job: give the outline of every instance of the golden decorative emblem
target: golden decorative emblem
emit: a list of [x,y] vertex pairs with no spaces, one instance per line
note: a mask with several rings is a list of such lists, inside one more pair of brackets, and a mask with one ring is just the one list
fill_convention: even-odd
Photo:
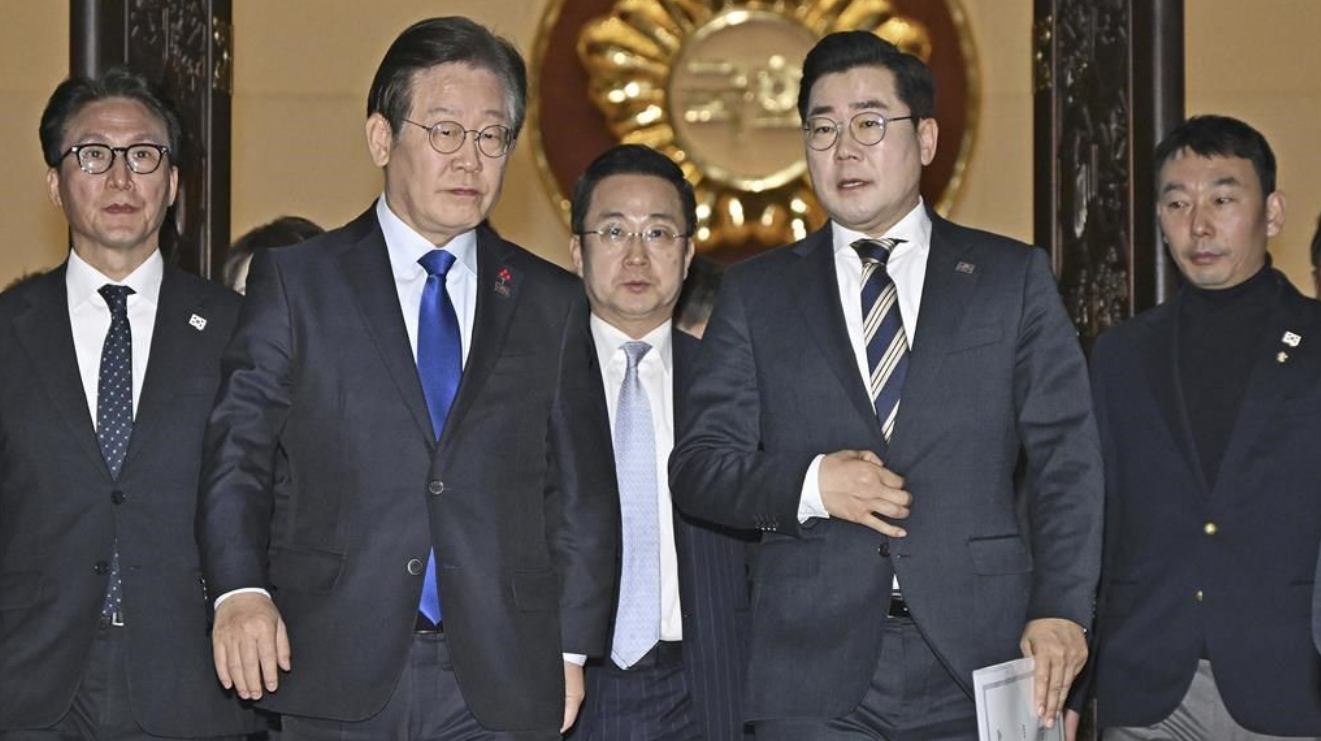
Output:
[[[839,30],[870,30],[931,64],[935,43],[929,23],[903,10],[901,0],[616,0],[603,14],[585,15],[576,29],[564,29],[562,1],[552,4],[538,42],[540,59],[548,58],[548,45],[572,38],[586,93],[613,141],[644,144],[663,152],[679,164],[696,190],[698,206],[697,249],[735,257],[802,238],[826,219],[813,193],[807,173],[797,101],[803,58],[821,36]],[[547,80],[534,80],[533,139],[545,172],[551,151],[539,151],[548,137],[538,98],[554,95]],[[971,138],[965,132],[958,161],[942,185],[937,207],[949,206]],[[970,46],[959,47],[965,59],[971,57]],[[963,95],[960,103],[975,102],[975,95]]]

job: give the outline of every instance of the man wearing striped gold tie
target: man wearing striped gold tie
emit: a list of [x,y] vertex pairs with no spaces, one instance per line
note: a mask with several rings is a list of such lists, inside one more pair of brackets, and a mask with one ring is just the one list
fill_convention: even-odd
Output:
[[1026,655],[1035,656],[1037,713],[1053,724],[1066,690],[1083,663],[1099,564],[1102,482],[1099,449],[1082,352],[1057,293],[1046,253],[1006,238],[954,225],[930,211],[918,191],[922,170],[935,155],[934,82],[924,63],[867,32],[825,36],[804,62],[799,101],[808,167],[830,223],[804,240],[734,267],[728,272],[687,393],[670,470],[674,500],[696,517],[764,532],[755,563],[750,667],[745,710],[759,740],[976,739],[971,673],[976,668]]

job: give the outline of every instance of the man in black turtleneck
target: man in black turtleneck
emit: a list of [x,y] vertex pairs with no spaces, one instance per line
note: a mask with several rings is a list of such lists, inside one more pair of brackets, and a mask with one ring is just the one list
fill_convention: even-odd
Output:
[[1314,573],[1321,536],[1321,458],[1315,446],[1321,434],[1321,305],[1303,296],[1268,262],[1267,243],[1284,222],[1285,198],[1275,188],[1275,159],[1264,136],[1240,120],[1200,115],[1177,127],[1157,148],[1158,214],[1164,238],[1185,282],[1175,298],[1100,336],[1093,354],[1093,384],[1106,468],[1106,532],[1094,654],[1073,706],[1094,689],[1104,741],[1321,737],[1321,659],[1312,647],[1310,615]]

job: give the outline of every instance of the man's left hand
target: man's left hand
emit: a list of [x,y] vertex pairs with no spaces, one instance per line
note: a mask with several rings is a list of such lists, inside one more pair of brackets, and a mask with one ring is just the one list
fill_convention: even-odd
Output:
[[575,722],[585,696],[584,667],[565,661],[564,665],[565,683],[565,711],[563,723],[560,733],[565,733],[572,727]]
[[1035,658],[1034,702],[1038,714],[1047,728],[1053,727],[1057,714],[1061,711],[1072,683],[1085,664],[1088,654],[1083,628],[1070,620],[1055,618],[1044,618],[1029,621],[1024,630],[1020,644],[1023,656]]

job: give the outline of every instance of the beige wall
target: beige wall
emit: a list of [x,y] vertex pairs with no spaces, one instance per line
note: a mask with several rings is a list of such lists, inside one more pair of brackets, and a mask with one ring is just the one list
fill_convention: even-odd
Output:
[[[470,15],[512,38],[528,53],[546,0],[447,0],[441,8],[432,0],[383,0],[365,5],[357,0],[239,0],[235,3],[236,97],[234,107],[234,188],[232,229],[235,235],[284,213],[303,215],[329,227],[357,216],[380,189],[380,176],[367,157],[362,131],[366,91],[375,67],[390,40],[409,22],[439,12]],[[1223,111],[1257,124],[1274,143],[1281,162],[1280,186],[1290,197],[1291,220],[1273,247],[1278,262],[1301,287],[1307,285],[1307,246],[1321,201],[1321,171],[1310,149],[1321,110],[1321,43],[1321,4],[1311,0],[1257,0],[1249,17],[1238,0],[1188,0],[1188,111]],[[0,286],[24,271],[57,264],[63,255],[63,222],[43,194],[44,170],[33,133],[46,95],[67,69],[66,3],[2,0],[8,21],[0,26],[0,43],[6,63],[0,66],[0,130],[13,145],[10,176],[0,188],[0,218],[10,232],[9,246],[0,252]],[[1030,0],[963,0],[981,62],[982,104],[979,133],[954,219],[1026,239],[1031,238],[1031,157]],[[527,146],[513,153],[503,198],[491,218],[501,231],[526,246],[564,264],[568,234],[543,189]]]

